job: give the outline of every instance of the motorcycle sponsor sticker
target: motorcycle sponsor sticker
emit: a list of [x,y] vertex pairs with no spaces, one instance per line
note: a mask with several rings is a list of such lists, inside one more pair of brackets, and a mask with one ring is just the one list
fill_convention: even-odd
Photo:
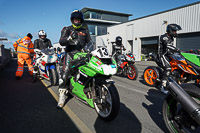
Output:
[[97,65],[101,65],[103,63],[101,61],[97,61],[96,63]]
[[116,65],[113,65],[112,63],[111,68],[116,68]]
[[89,63],[90,66],[94,69],[100,71],[102,71],[101,67],[99,67],[93,64],[94,63]]

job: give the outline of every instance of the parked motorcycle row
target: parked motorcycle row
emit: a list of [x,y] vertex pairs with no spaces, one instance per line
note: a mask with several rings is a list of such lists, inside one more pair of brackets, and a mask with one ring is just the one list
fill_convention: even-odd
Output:
[[[169,92],[169,93],[166,97],[163,103],[163,118],[166,125],[169,131],[173,133],[182,133],[199,132],[200,118],[200,83],[199,85],[200,77],[200,63],[199,56],[194,54],[184,53],[174,53],[171,59],[170,66],[171,64],[171,75],[167,80],[167,88]],[[152,54],[150,56],[153,61],[155,61],[158,66],[156,67],[154,66],[150,66],[145,69],[143,75],[144,80],[147,85],[152,86],[158,86],[160,85],[164,70],[160,67],[159,61],[157,57],[157,55]],[[189,81],[194,81],[194,83],[186,83]]]
[[[73,72],[69,80],[70,82],[70,86],[68,95],[71,95],[96,110],[97,113],[100,118],[106,121],[113,121],[117,116],[120,109],[120,100],[118,92],[113,80],[111,78],[113,75],[124,76],[131,80],[136,80],[138,76],[138,68],[134,65],[135,61],[134,55],[131,53],[126,53],[115,57],[115,53],[111,56],[108,54],[107,49],[102,41],[102,44],[98,44],[98,48],[94,50],[85,50],[74,55],[74,64],[72,68]],[[175,133],[182,133],[193,132],[197,130],[199,131],[200,119],[200,86],[199,82],[200,66],[199,56],[185,53],[174,53],[170,63],[172,68],[171,75],[167,79],[167,88],[169,92],[164,101],[163,102],[163,118],[169,131]],[[33,62],[34,68],[34,80],[36,81],[37,76],[47,79],[53,86],[58,84],[59,71],[60,59],[58,63],[58,57],[53,49],[48,49],[46,50],[35,50],[36,55]],[[159,86],[163,71],[159,64],[158,58],[154,54],[150,57],[157,63],[157,67],[150,66],[145,69],[143,74],[145,83],[151,86]],[[194,83],[186,83],[189,81],[194,81]],[[117,61],[114,59],[118,58]]]

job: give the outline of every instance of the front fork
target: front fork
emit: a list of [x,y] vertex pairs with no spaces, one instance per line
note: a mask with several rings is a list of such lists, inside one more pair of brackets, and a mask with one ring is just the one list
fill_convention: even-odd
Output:
[[102,97],[103,99],[102,95],[103,91],[102,93],[102,85],[105,84],[103,85],[110,84],[114,84],[115,82],[111,79],[107,79],[103,81],[100,82],[100,84],[99,82],[97,86],[95,86],[95,90],[97,94],[95,95],[98,97],[97,101],[98,99],[98,103],[102,103]]

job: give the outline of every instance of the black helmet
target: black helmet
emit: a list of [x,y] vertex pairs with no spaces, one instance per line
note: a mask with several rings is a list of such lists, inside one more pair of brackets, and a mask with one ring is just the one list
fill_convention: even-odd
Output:
[[59,47],[58,46],[57,51],[60,51],[61,53],[61,48]]
[[121,46],[122,44],[122,38],[119,36],[117,36],[115,41],[118,46]]
[[[74,10],[71,14],[71,18],[70,19],[73,26],[73,27],[77,29],[81,27],[84,21],[83,13],[82,12],[78,10]],[[81,20],[80,23],[74,23],[73,19],[74,21],[74,18],[79,18]]]
[[182,30],[181,26],[180,26],[176,24],[169,24],[167,27],[166,32],[172,37],[177,37],[177,35],[176,31]]

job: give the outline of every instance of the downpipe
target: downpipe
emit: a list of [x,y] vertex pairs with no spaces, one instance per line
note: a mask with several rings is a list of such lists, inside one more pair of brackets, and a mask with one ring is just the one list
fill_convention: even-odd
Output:
[[167,86],[170,93],[176,100],[180,102],[182,106],[190,115],[200,126],[200,107],[188,93],[170,77],[168,77],[168,86]]

